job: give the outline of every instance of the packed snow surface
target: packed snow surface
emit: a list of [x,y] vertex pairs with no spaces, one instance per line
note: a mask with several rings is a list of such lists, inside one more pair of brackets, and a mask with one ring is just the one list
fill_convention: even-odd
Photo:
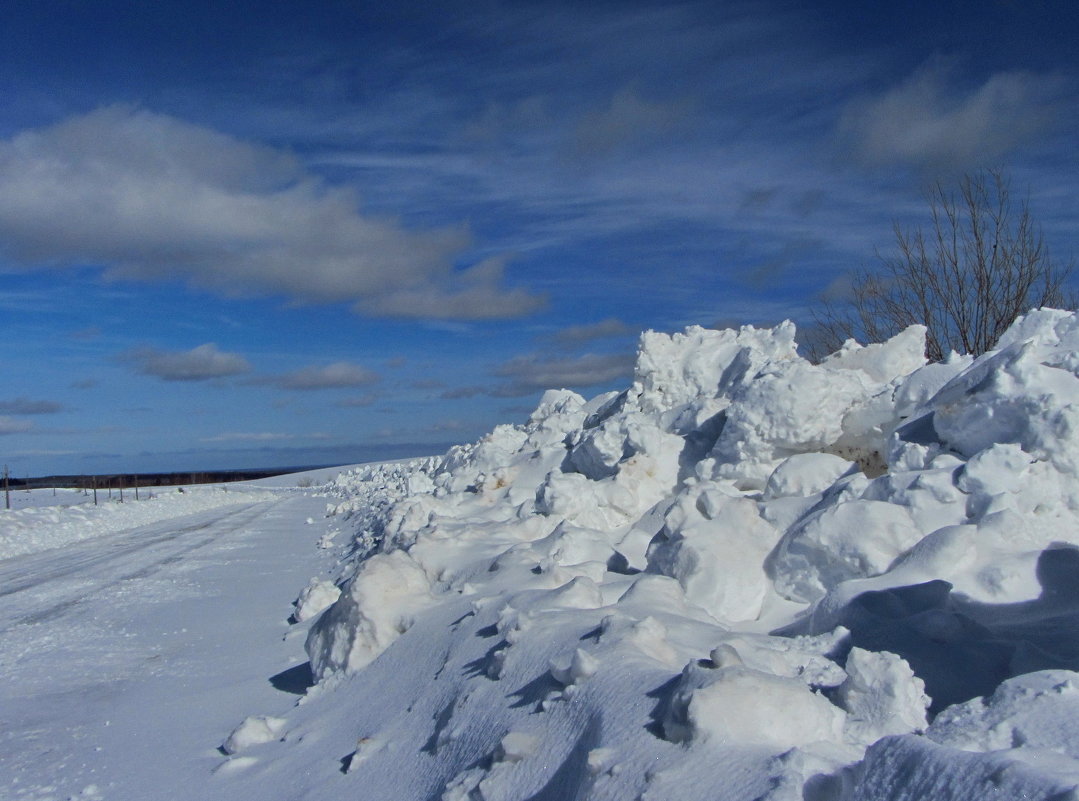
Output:
[[121,500],[120,493],[98,489],[99,502],[95,504],[93,496],[82,491],[65,489],[53,496],[49,490],[11,493],[14,501],[12,510],[0,510],[0,560],[50,549],[183,515],[273,498],[270,493],[241,485],[204,485],[188,487],[142,488],[141,499],[137,500],[134,490],[127,490],[126,502]]
[[503,426],[438,458],[352,469],[321,488],[328,521],[352,534],[309,543],[337,563],[293,589],[289,641],[305,638],[311,679],[298,703],[253,705],[220,731],[213,780],[186,789],[186,796],[274,799],[349,797],[390,801],[742,800],[1079,799],[1079,343],[1079,317],[1041,309],[1018,320],[991,353],[925,364],[923,328],[913,327],[880,344],[847,346],[816,365],[797,355],[794,326],[642,335],[633,384],[589,400],[567,390],[548,391],[525,424]]

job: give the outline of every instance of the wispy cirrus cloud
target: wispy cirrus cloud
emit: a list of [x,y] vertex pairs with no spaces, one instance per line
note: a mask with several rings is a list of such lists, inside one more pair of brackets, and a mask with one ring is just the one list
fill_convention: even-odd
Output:
[[340,361],[321,366],[310,366],[279,375],[254,378],[252,383],[265,384],[282,389],[304,391],[363,387],[381,380],[378,374],[360,365],[345,361]]
[[574,134],[574,153],[580,157],[593,158],[608,155],[627,146],[650,143],[666,137],[689,119],[692,105],[687,99],[670,102],[644,99],[635,86],[627,86],[615,92],[606,106],[586,113],[580,121]]
[[1021,71],[999,72],[991,75],[980,85],[965,90],[956,86],[947,66],[939,62],[931,62],[885,92],[852,102],[841,117],[839,128],[841,139],[863,163],[874,166],[906,163],[921,167],[949,167],[967,168],[992,164],[1016,147],[1042,132],[1054,118],[1055,104],[1062,87],[1061,77]]
[[235,442],[269,442],[295,439],[294,435],[284,433],[270,432],[226,432],[214,436],[202,438],[198,441],[208,443]]
[[391,290],[376,297],[362,300],[356,304],[357,308],[373,315],[452,320],[475,320],[522,316],[537,310],[547,304],[544,297],[522,289],[502,289],[501,285],[506,261],[506,257],[493,257],[459,272],[456,278],[457,286],[449,290],[436,284],[420,285]]
[[0,402],[0,415],[36,415],[57,413],[64,410],[63,405],[53,401],[28,399],[24,397],[19,397],[14,399]]
[[540,354],[530,354],[514,357],[495,368],[491,373],[504,380],[500,383],[491,385],[474,385],[452,388],[441,393],[439,397],[445,400],[466,399],[483,395],[494,397],[520,397],[551,389],[564,388],[582,390],[633,375],[634,355],[627,353],[587,354],[574,357],[550,357]]
[[495,375],[507,379],[507,383],[497,388],[493,394],[502,397],[514,397],[552,388],[586,388],[631,376],[634,364],[634,356],[628,353],[609,354],[587,354],[578,357],[562,358],[550,358],[535,354],[516,357],[504,363],[494,371]]
[[595,323],[569,326],[555,333],[551,338],[556,345],[563,348],[573,348],[599,339],[623,336],[636,332],[631,327],[617,318],[610,317]]
[[366,408],[372,406],[382,397],[380,393],[376,392],[367,392],[360,395],[343,398],[337,401],[336,405],[343,408]]
[[252,366],[242,355],[222,351],[213,343],[206,343],[190,350],[182,351],[169,351],[150,347],[140,348],[121,354],[121,359],[132,364],[137,373],[156,377],[166,381],[202,381],[233,376],[249,372]]
[[7,435],[27,432],[33,428],[33,424],[29,421],[19,419],[6,416],[0,416],[0,435]]

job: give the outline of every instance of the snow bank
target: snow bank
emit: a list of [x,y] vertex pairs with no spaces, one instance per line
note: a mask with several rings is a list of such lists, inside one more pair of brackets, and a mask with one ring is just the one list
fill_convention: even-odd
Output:
[[172,488],[154,488],[151,497],[135,501],[132,492],[129,501],[122,503],[117,500],[104,500],[96,506],[88,501],[78,505],[28,507],[11,511],[0,511],[0,560],[64,546],[76,542],[150,524],[155,522],[224,506],[270,500],[277,497],[270,492],[233,485],[227,489],[216,486],[186,487],[182,493]]
[[634,382],[627,390],[587,400],[569,391],[549,391],[525,424],[503,427],[438,459],[353,471],[332,484],[330,512],[354,520],[358,534],[343,566],[342,595],[313,623],[307,642],[314,677],[343,704],[364,704],[355,725],[364,741],[395,744],[356,755],[348,776],[362,775],[373,797],[465,799],[530,798],[750,799],[1064,798],[1079,784],[1079,730],[1074,726],[1079,643],[1079,317],[1043,309],[1018,320],[993,353],[926,365],[923,330],[915,326],[880,345],[848,345],[817,365],[797,356],[794,326],[642,335]]

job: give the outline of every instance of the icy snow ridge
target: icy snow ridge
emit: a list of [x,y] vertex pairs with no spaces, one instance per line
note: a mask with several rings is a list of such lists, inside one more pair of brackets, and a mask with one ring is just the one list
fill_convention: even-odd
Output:
[[[363,716],[364,736],[396,747],[369,753],[349,770],[402,799],[637,798],[897,799],[922,797],[1063,798],[1079,784],[1079,733],[1061,712],[1079,682],[1079,463],[1079,317],[1042,309],[1018,320],[993,353],[926,365],[923,330],[915,326],[884,343],[862,347],[852,342],[817,366],[797,355],[794,326],[643,335],[633,386],[589,401],[570,391],[549,391],[525,425],[503,427],[438,459],[345,475],[334,485],[338,511],[363,518],[338,600],[312,626],[307,642],[315,677],[339,694],[407,675],[418,654],[441,654],[434,678],[400,679],[397,697]],[[396,766],[408,752],[409,772]]]

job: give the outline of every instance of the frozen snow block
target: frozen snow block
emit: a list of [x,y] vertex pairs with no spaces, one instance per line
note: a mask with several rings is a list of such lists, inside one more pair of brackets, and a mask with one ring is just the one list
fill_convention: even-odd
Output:
[[[1019,635],[1004,637],[973,617],[973,612],[988,613],[992,606],[954,598],[949,582],[937,580],[921,584],[863,593],[857,596],[835,615],[821,623],[830,626],[841,625],[850,631],[851,645],[871,651],[887,651],[901,656],[925,683],[926,691],[933,700],[929,713],[934,714],[950,704],[989,693],[1011,674]],[[797,633],[792,627],[782,633]]]
[[335,603],[327,609],[311,628],[305,646],[311,662],[312,674],[317,681],[336,671],[353,672],[369,664],[413,624],[414,615],[432,602],[430,583],[422,568],[404,551],[396,551],[388,554],[377,554],[366,561]]
[[[1015,752],[972,753],[939,745],[921,736],[903,735],[883,738],[868,749],[863,761],[842,772],[842,778],[829,788],[827,782],[818,780],[807,787],[806,798],[812,801],[867,801],[920,801],[924,799],[976,799],[980,801],[1061,801],[1074,798],[1075,777],[1053,771],[1041,770],[1016,758]],[[813,785],[833,791],[827,794],[813,794]]]
[[842,736],[845,713],[799,679],[786,678],[736,665],[715,669],[703,667],[692,661],[684,670],[673,689],[662,722],[664,736],[675,742],[706,741],[743,746],[766,747],[777,753],[819,741],[836,741]]
[[281,718],[269,716],[249,716],[228,737],[221,748],[229,755],[235,754],[250,747],[278,739],[284,730],[287,721]]
[[1053,750],[1079,760],[1079,673],[1065,670],[1045,670],[1014,677],[1002,683],[990,696],[977,698],[947,708],[938,715],[926,734],[937,743],[968,751],[994,751],[1021,747]]

